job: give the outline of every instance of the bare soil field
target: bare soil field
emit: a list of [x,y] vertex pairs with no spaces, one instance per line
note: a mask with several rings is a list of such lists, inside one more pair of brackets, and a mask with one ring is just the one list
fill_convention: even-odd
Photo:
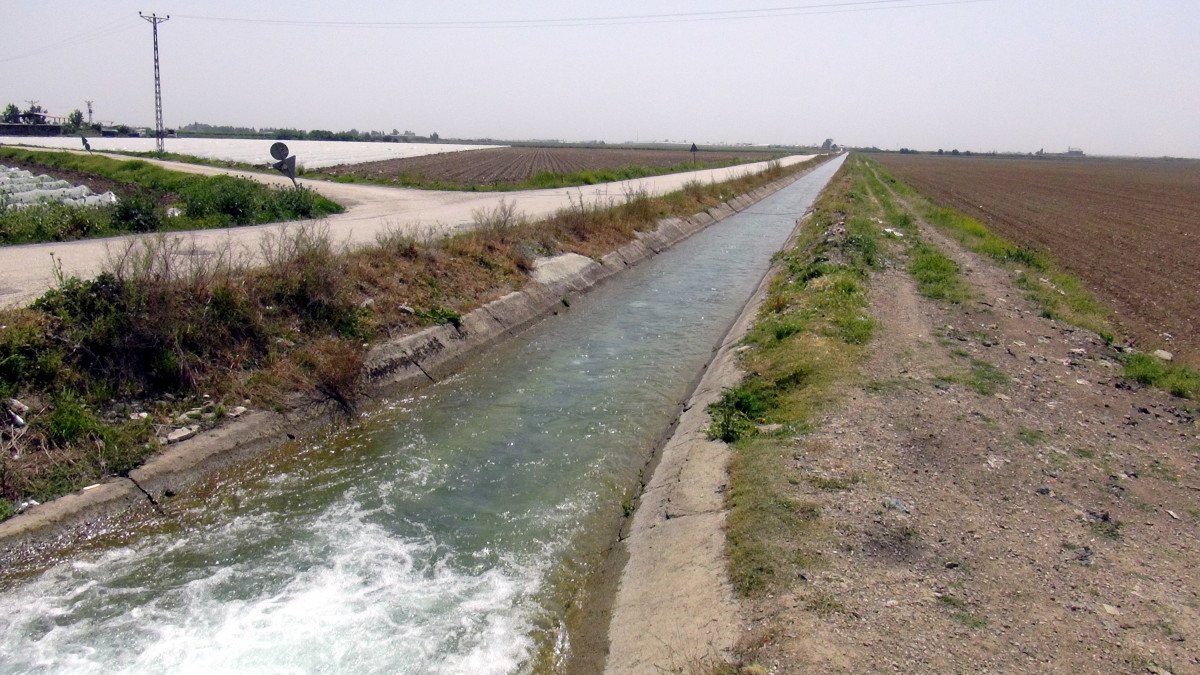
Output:
[[[352,176],[370,178],[408,177],[411,182],[440,182],[459,185],[487,185],[521,183],[530,179],[540,172],[567,174],[583,171],[609,170],[632,166],[665,168],[692,161],[692,153],[681,150],[575,148],[503,147],[336,166],[323,169],[322,173],[337,176]],[[771,153],[756,151],[700,151],[695,159],[701,164],[728,163],[739,161],[762,161],[771,158]]]
[[898,259],[870,282],[870,313],[879,325],[859,382],[848,384],[845,400],[818,419],[813,432],[794,438],[787,475],[796,497],[821,516],[822,529],[814,529],[810,543],[818,561],[785,590],[759,598],[748,606],[751,624],[739,656],[774,673],[1200,673],[1200,595],[1194,562],[1200,553],[1200,423],[1194,408],[1162,392],[1123,379],[1117,355],[1097,334],[1043,317],[1006,272],[918,220],[919,236],[955,261],[974,297],[960,304],[924,299]]
[[1094,293],[1116,312],[1115,323],[1141,349],[1164,347],[1191,364],[1200,364],[1200,288],[1197,284],[1197,270],[1200,259],[1200,161],[1120,159],[1044,160],[883,155],[876,158],[892,173],[941,204],[953,207],[983,222],[997,234],[1019,244],[1050,253],[1060,265],[1084,279]]

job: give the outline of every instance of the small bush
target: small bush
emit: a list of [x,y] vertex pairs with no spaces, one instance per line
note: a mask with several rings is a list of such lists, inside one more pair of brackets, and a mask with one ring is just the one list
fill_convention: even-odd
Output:
[[461,314],[451,309],[439,306],[435,306],[425,310],[417,311],[415,316],[433,325],[439,325],[450,324],[455,328],[461,328],[462,322]]
[[315,347],[314,370],[316,390],[329,401],[334,402],[345,414],[352,414],[362,393],[361,375],[364,362],[363,350],[356,345],[341,340],[329,339],[321,342]]
[[230,176],[213,176],[193,181],[184,188],[181,193],[184,214],[191,218],[202,219],[215,216],[225,222],[236,224],[246,224],[255,222],[255,218],[264,202],[263,198],[266,188],[259,184],[249,180]]
[[78,399],[70,395],[65,395],[58,398],[54,403],[53,410],[49,418],[49,426],[47,436],[51,441],[59,445],[66,445],[90,434],[98,434],[102,428],[98,420]]
[[119,200],[113,211],[113,224],[119,228],[137,232],[150,232],[160,230],[161,220],[154,198],[144,191],[138,191]]

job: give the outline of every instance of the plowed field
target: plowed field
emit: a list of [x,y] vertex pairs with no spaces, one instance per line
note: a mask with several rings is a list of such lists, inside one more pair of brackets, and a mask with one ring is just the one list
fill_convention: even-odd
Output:
[[[628,166],[667,167],[693,161],[692,153],[680,150],[572,148],[504,147],[336,166],[323,169],[322,173],[338,176],[351,176],[375,178],[406,177],[423,181],[462,185],[489,185],[522,183],[542,171],[564,174],[590,170],[617,169]],[[700,151],[695,159],[701,164],[740,161],[762,161],[771,158],[770,153],[749,151]]]
[[980,220],[1002,237],[1050,254],[1064,267],[1085,280],[1098,297],[1116,311],[1116,321],[1122,332],[1143,348],[1165,347],[1195,365],[1200,359],[1200,160],[1029,160],[886,155],[877,158],[890,171],[931,198]]

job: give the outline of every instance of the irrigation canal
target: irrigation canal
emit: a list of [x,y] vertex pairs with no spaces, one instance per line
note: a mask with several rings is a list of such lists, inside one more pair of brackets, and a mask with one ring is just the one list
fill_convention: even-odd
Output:
[[0,672],[402,672],[503,673],[526,670],[541,649],[564,649],[563,599],[609,543],[589,534],[589,527],[612,520],[676,408],[767,268],[770,259],[844,159],[839,156],[775,194],[574,300],[571,309],[490,352],[461,373],[310,445],[274,455],[170,504],[171,519],[140,524],[137,531],[73,553],[34,575],[5,579],[0,594]]

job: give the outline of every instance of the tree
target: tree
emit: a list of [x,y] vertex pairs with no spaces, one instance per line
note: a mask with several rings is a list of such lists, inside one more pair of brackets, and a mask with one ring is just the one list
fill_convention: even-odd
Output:
[[439,136],[437,132],[432,132],[429,137],[431,141],[436,142],[439,140]]
[[22,119],[28,124],[45,124],[45,111],[39,104],[31,104],[29,108],[21,114]]
[[66,117],[66,129],[71,133],[78,131],[83,125],[83,114],[80,109],[75,109]]
[[3,109],[2,118],[3,123],[15,124],[20,122],[21,118],[21,114],[19,108],[14,104],[10,103]]

